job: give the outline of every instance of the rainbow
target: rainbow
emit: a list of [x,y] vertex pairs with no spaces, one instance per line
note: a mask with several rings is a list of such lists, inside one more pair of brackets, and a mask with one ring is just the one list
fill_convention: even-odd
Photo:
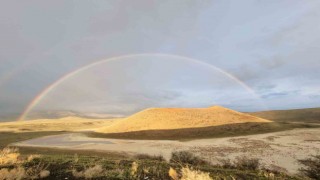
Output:
[[47,87],[34,98],[28,106],[27,104],[27,106],[18,119],[18,121],[23,121],[32,110],[46,95],[52,91],[57,87],[63,82],[68,79],[80,73],[93,67],[107,62],[123,60],[128,58],[139,57],[144,57],[153,56],[162,57],[175,58],[205,66],[222,74],[234,81],[244,88],[250,93],[257,99],[260,100],[261,105],[266,109],[267,109],[265,105],[262,103],[261,99],[255,92],[255,91],[242,81],[233,75],[217,67],[199,60],[187,57],[176,55],[167,54],[151,53],[145,53],[141,54],[135,54],[119,56],[101,60],[87,65],[66,74],[53,83]]

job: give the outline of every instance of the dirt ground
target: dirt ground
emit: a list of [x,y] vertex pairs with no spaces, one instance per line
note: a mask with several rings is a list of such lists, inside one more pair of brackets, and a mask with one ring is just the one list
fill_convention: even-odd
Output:
[[131,154],[140,153],[146,153],[152,155],[160,154],[169,159],[172,151],[183,150],[188,150],[214,163],[216,163],[222,159],[233,159],[239,156],[246,156],[251,158],[255,157],[261,159],[262,164],[271,168],[281,169],[290,173],[296,173],[300,166],[297,160],[305,158],[311,155],[320,154],[320,128],[314,129],[299,129],[263,134],[223,138],[203,139],[189,141],[159,140],[124,140],[116,139],[94,138],[88,137],[81,133],[72,133],[42,137],[17,143],[14,145],[21,146],[48,147],[68,149],[94,150],[97,151],[113,151]]

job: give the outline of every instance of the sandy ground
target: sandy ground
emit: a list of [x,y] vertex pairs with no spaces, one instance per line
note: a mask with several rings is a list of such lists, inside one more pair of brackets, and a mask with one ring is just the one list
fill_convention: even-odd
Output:
[[219,159],[226,158],[233,159],[239,156],[256,157],[260,159],[263,164],[270,167],[274,167],[278,166],[284,168],[283,170],[295,174],[300,166],[297,162],[297,159],[302,159],[312,155],[320,154],[320,128],[316,129],[296,129],[287,131],[264,134],[224,138],[206,139],[188,141],[184,142],[168,140],[123,140],[115,139],[93,138],[87,137],[80,133],[72,133],[60,135],[49,136],[38,138],[17,143],[14,145],[21,146],[50,147],[72,149],[80,149],[104,151],[114,151],[132,154],[137,153],[146,153],[151,155],[160,154],[169,159],[172,151],[179,150],[188,150],[197,154],[214,163],[217,163]]

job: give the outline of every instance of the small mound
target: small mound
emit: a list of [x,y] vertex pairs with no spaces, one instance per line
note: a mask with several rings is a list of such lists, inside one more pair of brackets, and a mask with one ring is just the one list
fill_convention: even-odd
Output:
[[148,130],[169,130],[176,129],[195,128],[217,126],[225,125],[229,124],[248,123],[262,123],[271,122],[271,121],[250,115],[242,113],[229,109],[219,106],[215,106],[207,108],[152,108],[144,110],[122,120],[121,120],[110,126],[98,129],[97,132],[106,133],[111,133],[128,132]]

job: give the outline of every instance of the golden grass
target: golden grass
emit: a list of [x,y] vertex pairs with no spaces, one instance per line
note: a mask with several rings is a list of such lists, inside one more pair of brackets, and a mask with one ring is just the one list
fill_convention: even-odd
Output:
[[207,108],[155,108],[147,109],[143,111],[137,113],[127,118],[125,118],[116,122],[115,123],[97,130],[97,132],[106,133],[112,133],[127,132],[147,130],[155,130],[174,129],[197,128],[204,127],[219,126],[228,124],[245,123],[266,123],[271,121],[257,117],[247,114],[235,111],[219,106],[215,106]]
[[168,173],[169,175],[172,179],[173,180],[179,180],[179,175],[176,170],[171,167],[170,168]]
[[19,150],[17,148],[7,147],[0,151],[0,166],[12,166],[14,167],[9,169],[7,168],[1,168],[0,171],[0,180],[10,180],[31,179],[35,179],[44,178],[50,175],[50,171],[46,170],[48,166],[44,166],[46,165],[40,163],[35,166],[26,169],[22,167],[23,163],[30,162],[34,160],[35,158],[39,158],[41,156],[39,155],[30,155],[24,158],[20,156]]
[[209,173],[200,171],[201,170],[194,170],[188,167],[185,167],[181,169],[181,172],[182,176],[180,180],[213,180],[209,175]]
[[106,173],[102,166],[98,164],[95,165],[95,166],[87,168],[82,171],[78,171],[75,169],[72,170],[72,173],[74,177],[78,178],[82,178],[84,177],[85,179],[89,179],[96,178],[102,176]]
[[0,123],[0,131],[5,132],[29,132],[50,131],[77,131],[90,130],[98,128],[104,126],[108,126],[114,123],[118,119],[88,119],[77,117],[63,117],[65,118],[55,119],[42,119],[34,120],[22,121],[6,122]]
[[25,162],[29,162],[33,160],[41,157],[40,155],[36,154],[32,154],[26,157],[25,158],[21,157],[21,155],[18,148],[12,147],[6,147],[1,150],[0,151],[0,166],[7,165],[13,165],[20,164]]
[[12,169],[4,168],[0,169],[0,180],[20,180],[26,177],[25,173],[25,169],[22,167],[17,167]]
[[19,158],[20,154],[21,153],[19,153],[17,148],[4,148],[4,149],[0,151],[0,165],[5,165],[16,164],[22,162]]

